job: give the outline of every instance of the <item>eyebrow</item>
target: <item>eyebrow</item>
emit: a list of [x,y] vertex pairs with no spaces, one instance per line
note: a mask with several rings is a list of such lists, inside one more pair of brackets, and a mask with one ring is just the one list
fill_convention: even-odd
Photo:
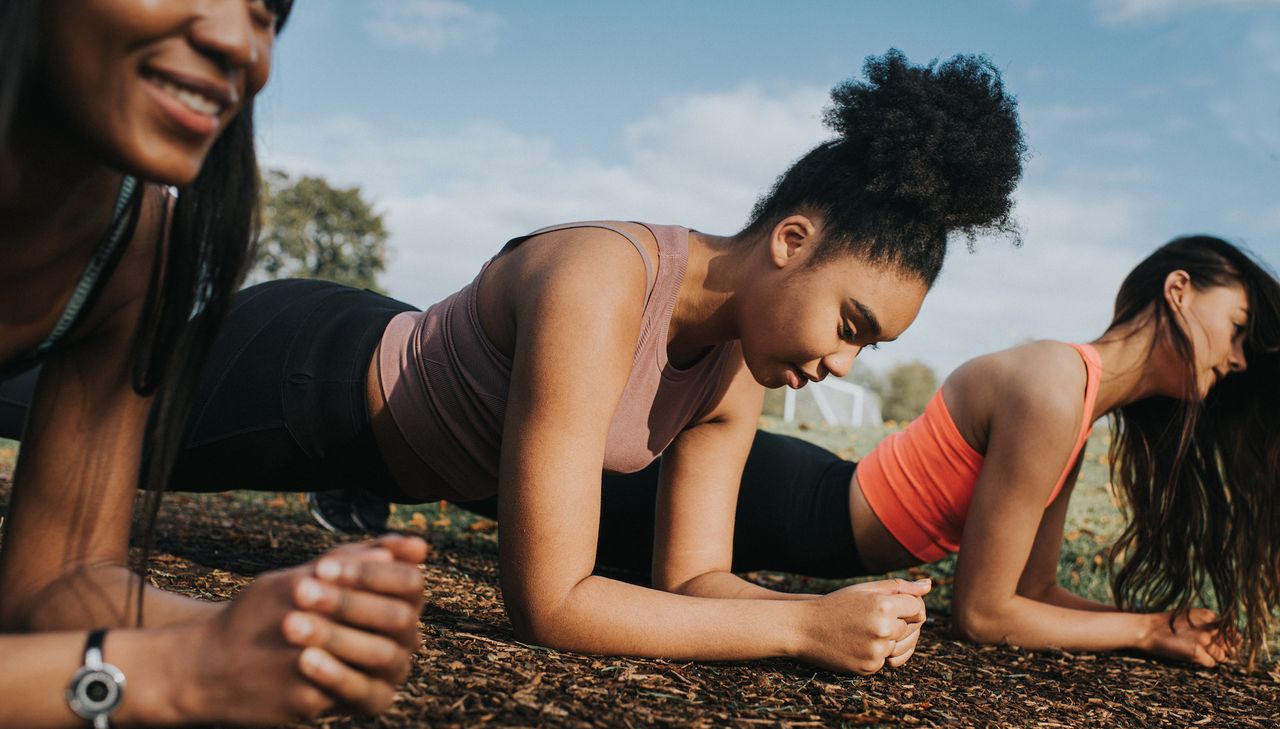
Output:
[[873,338],[879,340],[882,333],[882,328],[875,314],[864,304],[856,299],[851,297],[849,301],[865,321]]

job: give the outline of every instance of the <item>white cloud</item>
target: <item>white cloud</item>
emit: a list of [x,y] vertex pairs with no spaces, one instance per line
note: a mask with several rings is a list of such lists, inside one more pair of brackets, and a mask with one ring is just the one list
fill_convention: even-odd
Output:
[[502,23],[501,17],[494,12],[478,10],[458,0],[377,0],[373,5],[373,16],[366,21],[365,27],[374,38],[388,45],[416,47],[433,54],[439,54],[454,48],[490,51],[496,46]]
[[[384,281],[392,295],[423,307],[465,284],[506,239],[545,225],[568,220],[623,217],[661,223],[681,223],[714,233],[732,233],[742,225],[755,199],[791,161],[828,136],[818,118],[827,96],[824,88],[772,91],[751,85],[718,93],[675,97],[655,104],[653,112],[618,132],[624,154],[617,163],[564,155],[549,142],[491,124],[474,124],[460,129],[402,137],[382,133],[356,117],[309,123],[305,129],[277,128],[261,144],[264,163],[298,173],[322,174],[338,185],[360,184],[386,216],[394,254]],[[1098,334],[1107,323],[1115,288],[1140,254],[1161,242],[1151,228],[1156,209],[1147,199],[1112,191],[1130,189],[1142,169],[1066,171],[1053,185],[1025,186],[1018,192],[1018,211],[1027,243],[1015,251],[1004,241],[981,241],[974,256],[957,245],[917,324],[900,340],[865,358],[872,367],[916,357],[945,372],[969,357],[1035,337],[1086,338]],[[1059,109],[1049,115],[1070,121],[1097,113]]]
[[757,196],[796,158],[828,136],[818,118],[827,97],[824,89],[803,89],[771,94],[749,84],[733,91],[669,98],[620,133],[626,161],[612,166],[593,159],[561,157],[548,141],[528,137],[496,125],[477,124],[442,134],[390,138],[357,118],[340,118],[308,124],[305,129],[277,128],[261,144],[264,163],[298,173],[320,174],[341,185],[359,184],[386,214],[394,255],[385,282],[392,294],[421,306],[466,283],[479,267],[507,238],[559,221],[623,217],[660,223],[684,223],[714,233],[733,233],[742,226]]
[[1010,347],[1030,339],[1050,338],[1084,342],[1101,333],[1109,322],[1113,299],[1122,278],[1145,253],[1163,242],[1150,224],[1154,205],[1135,195],[1111,194],[1084,186],[1062,185],[1034,187],[1024,184],[1017,194],[1017,215],[1024,232],[1024,245],[1018,249],[1001,239],[980,241],[973,255],[961,245],[953,246],[943,273],[914,324],[898,341],[863,355],[863,365],[880,369],[915,358],[928,363],[943,375],[973,356]]
[[1248,10],[1280,7],[1280,0],[1094,0],[1094,8],[1099,20],[1105,25],[1139,25],[1156,21],[1162,21],[1178,15],[1198,10],[1210,9],[1233,10]]

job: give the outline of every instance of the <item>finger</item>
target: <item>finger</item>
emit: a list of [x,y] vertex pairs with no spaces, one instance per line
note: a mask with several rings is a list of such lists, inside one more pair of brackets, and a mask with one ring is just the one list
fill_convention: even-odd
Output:
[[372,541],[363,541],[344,544],[331,548],[321,555],[319,559],[331,558],[340,559],[352,559],[362,561],[394,561],[397,557],[392,551],[379,545]]
[[1215,666],[1216,662],[1210,654],[1201,646],[1197,645],[1194,650],[1192,661],[1197,664],[1204,667],[1211,668]]
[[297,607],[316,612],[351,626],[369,629],[392,637],[407,647],[415,646],[418,640],[417,629],[418,611],[415,606],[403,600],[345,587],[341,587],[310,578],[299,580],[294,596]]
[[916,623],[923,622],[925,611],[923,600],[919,597],[907,594],[894,594],[886,598],[889,614],[903,620],[909,620]]
[[430,550],[428,543],[420,537],[409,535],[390,533],[381,536],[374,540],[375,544],[388,550],[400,561],[412,564],[419,564],[424,562]]
[[886,664],[891,667],[896,668],[906,663],[914,653],[918,643],[919,632],[918,631],[906,639],[898,642],[895,646],[891,654],[886,660]]
[[340,702],[368,713],[376,713],[388,707],[394,697],[394,688],[385,681],[378,680],[350,667],[320,648],[308,647],[299,654],[299,669],[302,674]]
[[336,623],[316,614],[295,611],[287,614],[282,627],[286,640],[301,648],[318,647],[347,664],[372,673],[397,686],[408,676],[411,665],[411,652],[398,643],[382,635],[352,628]]
[[898,640],[904,640],[913,635],[918,635],[922,624],[919,622],[913,622],[899,619],[897,628],[894,632],[893,639]]
[[846,589],[859,591],[874,592],[885,594],[903,594],[921,596],[928,593],[932,585],[930,578],[913,581],[908,581],[896,578],[856,584]]
[[418,601],[424,598],[423,576],[417,565],[397,561],[383,562],[359,561],[322,558],[315,565],[315,573],[317,577],[338,585],[394,596],[409,601]]

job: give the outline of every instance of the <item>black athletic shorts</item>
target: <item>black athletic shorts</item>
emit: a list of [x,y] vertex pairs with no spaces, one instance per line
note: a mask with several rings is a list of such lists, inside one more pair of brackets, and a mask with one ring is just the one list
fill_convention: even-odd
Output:
[[[807,441],[758,430],[745,467],[739,493],[734,532],[733,571],[769,570],[832,578],[847,578],[866,574],[854,541],[847,491],[857,465]],[[604,474],[597,566],[644,577],[651,569],[658,484],[659,460],[633,474]],[[496,499],[458,504],[476,513],[496,518]]]

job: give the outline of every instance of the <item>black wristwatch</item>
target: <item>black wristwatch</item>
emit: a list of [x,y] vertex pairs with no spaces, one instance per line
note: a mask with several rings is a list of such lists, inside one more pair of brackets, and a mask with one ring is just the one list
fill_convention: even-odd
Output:
[[67,687],[67,701],[72,711],[77,715],[91,722],[95,729],[109,729],[108,718],[121,704],[126,683],[124,674],[115,666],[104,662],[103,647],[106,629],[99,629],[89,633],[85,646],[83,666],[73,675]]

